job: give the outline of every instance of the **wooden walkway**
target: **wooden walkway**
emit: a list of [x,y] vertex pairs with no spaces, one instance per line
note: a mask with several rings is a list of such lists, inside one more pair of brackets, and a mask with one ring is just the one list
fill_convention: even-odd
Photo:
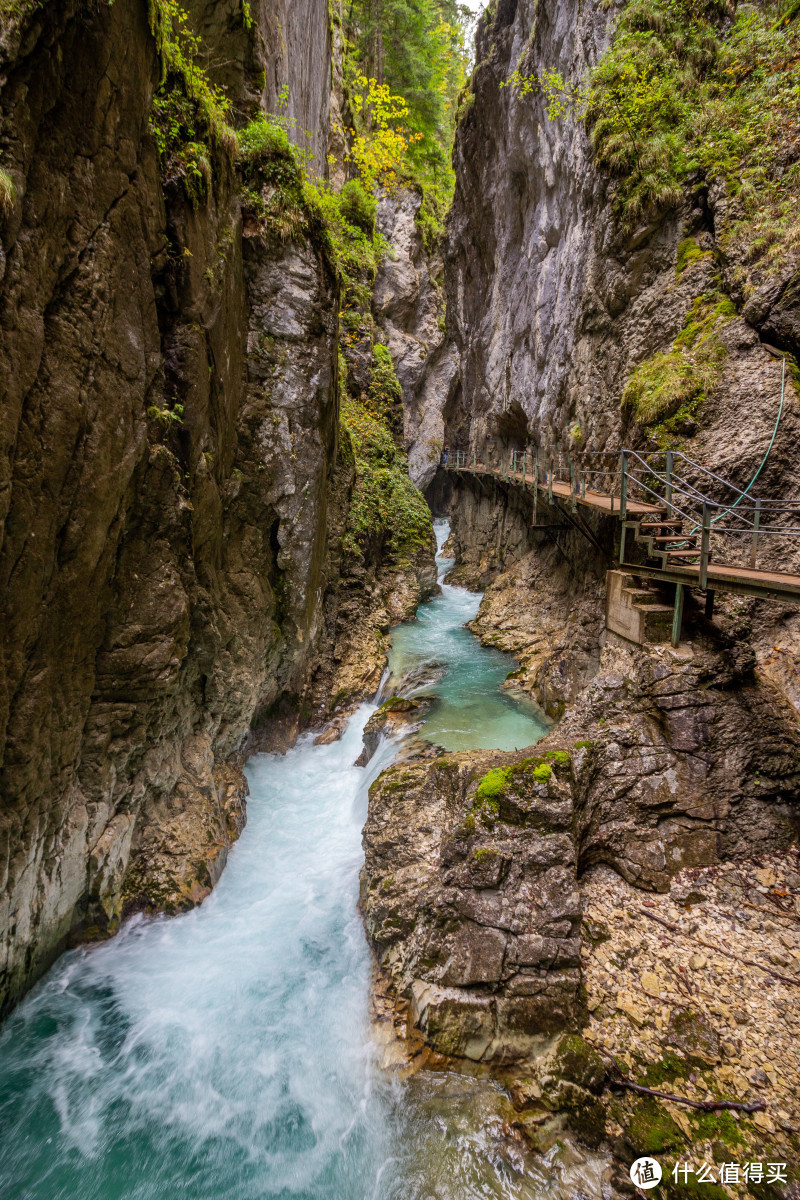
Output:
[[[553,480],[552,485],[552,496],[570,501],[574,498],[577,503],[601,512],[620,516],[620,498],[613,495],[599,492],[589,489],[579,494],[572,491],[570,484],[564,481]],[[524,476],[520,470],[514,474],[507,474],[500,470],[479,463],[474,466],[464,466],[448,465],[447,470],[461,473],[493,477],[507,483],[531,489],[536,485],[541,493],[548,494],[550,485],[536,481],[535,476],[527,471]],[[627,512],[631,517],[657,515],[665,511],[663,507],[638,501],[628,500],[627,505]]]
[[[649,558],[661,558],[660,565],[620,561],[620,569],[647,578],[673,583],[681,587],[700,588],[701,566],[684,560],[699,556],[699,551],[688,548],[679,555],[675,549],[653,552],[652,536],[648,539],[641,521],[648,519],[651,532],[661,516],[666,522],[669,509],[668,504],[651,504],[628,498],[625,505],[624,527],[633,529],[637,543],[647,542]],[[591,509],[607,516],[622,517],[620,496],[589,489],[576,489],[568,482],[561,480],[544,481],[527,471],[508,472],[479,463],[471,464],[448,463],[446,469],[460,473],[494,478],[506,484],[537,491],[544,496]],[[725,592],[800,603],[800,575],[709,561],[706,568],[705,590]],[[675,544],[689,545],[690,536],[677,532],[671,540]]]
[[[707,569],[707,590],[733,593],[766,599],[781,600],[800,603],[800,575],[747,568],[729,564],[709,562]],[[644,577],[682,584],[687,587],[699,588],[700,567],[691,564],[656,567],[640,564],[623,563],[620,568]]]

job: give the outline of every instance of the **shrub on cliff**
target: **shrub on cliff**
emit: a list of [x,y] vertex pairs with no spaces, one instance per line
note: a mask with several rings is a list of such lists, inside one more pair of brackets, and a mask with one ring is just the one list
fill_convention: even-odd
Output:
[[363,558],[367,549],[381,547],[397,561],[406,560],[430,541],[432,530],[431,513],[421,494],[408,477],[406,456],[398,447],[387,424],[371,413],[358,401],[346,396],[341,404],[341,431],[342,453],[354,466],[355,478],[342,545],[345,555],[354,558]]
[[215,159],[220,151],[230,158],[235,151],[235,137],[228,123],[230,104],[223,92],[212,84],[201,62],[202,54],[201,39],[190,29],[188,13],[174,0],[153,0],[149,7],[150,24],[157,45],[161,67],[161,77],[153,96],[150,125],[159,155],[162,177],[165,187],[180,187],[194,208],[206,201],[213,180]]
[[374,234],[377,209],[377,203],[373,195],[368,193],[359,180],[350,180],[342,187],[339,199],[339,210],[343,219],[349,226],[357,228],[366,236],[371,238]]
[[694,417],[703,401],[714,389],[721,373],[727,351],[718,336],[721,327],[735,316],[735,309],[730,300],[713,293],[696,300],[685,321],[683,329],[674,342],[671,351],[657,354],[638,365],[629,378],[622,395],[622,407],[628,410],[639,424],[649,425],[658,422],[664,423],[655,433],[665,445],[675,431],[674,419]]

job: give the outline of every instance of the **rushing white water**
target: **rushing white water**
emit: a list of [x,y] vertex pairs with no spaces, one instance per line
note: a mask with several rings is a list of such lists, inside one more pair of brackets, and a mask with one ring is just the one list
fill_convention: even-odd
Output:
[[589,1195],[600,1195],[594,1164],[528,1160],[505,1144],[496,1088],[454,1075],[421,1075],[405,1084],[378,1069],[368,1016],[369,954],[356,904],[368,784],[391,760],[395,747],[384,742],[367,770],[352,765],[360,750],[363,725],[375,706],[363,705],[336,744],[317,746],[306,736],[286,756],[258,755],[247,767],[251,790],[247,826],[215,891],[200,908],[174,919],[133,920],[109,943],[65,954],[10,1018],[0,1037],[0,1195],[5,1200],[252,1200],[456,1200],[577,1196],[574,1180],[580,1178]]

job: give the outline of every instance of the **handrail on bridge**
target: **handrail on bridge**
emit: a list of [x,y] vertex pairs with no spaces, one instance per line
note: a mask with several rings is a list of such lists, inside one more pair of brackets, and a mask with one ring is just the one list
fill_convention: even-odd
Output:
[[[619,561],[624,561],[626,528],[630,527],[629,507],[635,500],[638,504],[634,524],[641,524],[643,503],[652,507],[651,524],[674,528],[680,523],[680,530],[674,538],[678,551],[683,548],[687,557],[699,557],[700,587],[706,588],[709,561],[712,556],[712,540],[725,539],[725,554],[733,552],[731,542],[743,536],[749,538],[748,568],[755,569],[760,541],[766,536],[800,537],[800,500],[758,499],[749,491],[760,470],[744,490],[677,450],[644,452],[624,447],[618,450],[545,450],[539,447],[512,450],[507,463],[497,469],[479,462],[475,447],[470,451],[459,449],[442,454],[445,468],[493,474],[510,483],[516,481],[526,488],[533,484],[535,512],[538,491],[546,490],[552,502],[554,484],[561,484],[559,499],[569,498],[574,512],[577,502],[602,507],[616,515],[623,523]],[[690,549],[699,533],[700,551]],[[780,523],[782,518],[793,518],[793,523]]]

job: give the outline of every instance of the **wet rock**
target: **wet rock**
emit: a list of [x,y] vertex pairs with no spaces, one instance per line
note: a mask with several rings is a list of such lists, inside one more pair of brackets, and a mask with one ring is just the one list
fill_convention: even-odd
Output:
[[377,749],[382,736],[390,735],[402,726],[407,726],[410,733],[413,729],[415,723],[419,723],[433,701],[433,697],[420,700],[414,700],[400,696],[393,696],[382,703],[369,719],[364,729],[364,750],[355,764],[365,767]]
[[541,1134],[537,1129],[548,1112],[565,1116],[571,1130],[588,1146],[597,1146],[604,1139],[606,1123],[606,1107],[600,1096],[604,1085],[605,1067],[597,1052],[578,1035],[566,1034],[557,1039],[554,1044],[532,1061],[529,1073],[511,1080],[509,1088],[515,1108],[523,1114],[523,1123],[534,1145],[543,1147],[542,1134],[547,1139],[551,1134],[546,1125]]
[[[434,1005],[428,1017],[420,1000],[414,1000],[414,1020],[431,1046],[444,1053],[500,1062],[524,1058],[537,1038],[580,1021],[579,897],[576,886],[574,850],[570,837],[569,783],[571,772],[569,754],[537,758],[506,756],[488,772],[486,755],[462,754],[435,758],[423,764],[402,764],[383,773],[370,790],[369,813],[364,832],[365,865],[362,877],[362,895],[367,931],[397,997],[425,996]],[[474,1012],[480,1012],[480,1039],[471,1041]],[[472,1014],[467,1032],[462,1027],[462,1014]]]
[[430,660],[399,675],[390,677],[389,685],[396,694],[413,694],[438,682],[447,670],[447,663],[437,660]]

